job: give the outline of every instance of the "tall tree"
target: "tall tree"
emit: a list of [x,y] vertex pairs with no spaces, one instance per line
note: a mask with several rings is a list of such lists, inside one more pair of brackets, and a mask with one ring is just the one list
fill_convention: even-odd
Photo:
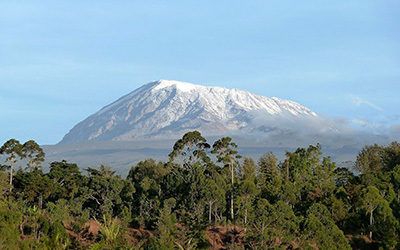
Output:
[[159,233],[158,238],[158,249],[163,249],[167,250],[174,249],[175,245],[175,234],[177,233],[177,229],[176,224],[177,220],[175,215],[172,210],[176,203],[175,199],[171,198],[164,201],[164,205],[160,213],[157,224]]
[[22,151],[21,149],[22,157],[26,159],[28,164],[28,167],[31,171],[39,169],[41,165],[45,159],[45,154],[42,148],[33,140],[29,140],[22,145]]
[[[180,213],[184,215],[185,221],[194,231],[198,230],[204,222],[203,217],[204,211],[210,203],[205,199],[206,194],[207,184],[211,184],[207,180],[206,171],[212,167],[212,163],[207,153],[210,146],[200,132],[196,131],[192,131],[187,133],[175,143],[173,150],[169,155],[169,165],[173,165],[174,169],[173,173],[175,178],[180,185],[176,186],[178,187],[180,195],[172,197],[182,197],[181,199],[177,199],[177,203],[180,208]],[[183,193],[184,197],[181,196]]]
[[383,147],[376,144],[375,145],[369,146],[364,147],[360,153],[358,154],[355,166],[358,171],[365,175],[373,173],[371,174],[377,173],[383,169],[384,168],[383,155],[384,151]]
[[49,178],[54,182],[55,189],[51,196],[52,201],[56,201],[60,199],[71,200],[76,196],[77,196],[80,188],[84,184],[86,180],[86,176],[83,176],[80,171],[78,165],[73,163],[69,163],[65,161],[59,162],[52,162],[50,165],[50,170],[48,174]]
[[299,148],[294,152],[288,152],[282,168],[285,176],[281,196],[286,202],[292,204],[298,212],[305,214],[309,207],[312,203],[319,202],[323,200],[328,201],[333,194],[335,187],[335,175],[334,170],[336,166],[328,157],[322,157],[321,147],[318,143],[316,146],[311,145],[307,148]]
[[206,175],[205,185],[203,188],[206,202],[208,207],[208,223],[210,224],[212,223],[212,219],[214,216],[214,222],[218,222],[222,219],[221,212],[225,206],[226,192],[226,182],[220,170],[217,166],[210,165],[206,171]]
[[223,137],[215,142],[213,145],[212,153],[216,155],[217,161],[223,163],[225,167],[229,169],[230,171],[231,190],[230,193],[230,219],[233,223],[234,219],[234,206],[235,178],[237,170],[237,166],[239,165],[238,160],[242,157],[238,153],[237,148],[237,144],[232,141],[232,138],[228,137]]
[[388,207],[389,207],[388,203],[387,202],[381,195],[379,191],[376,187],[372,186],[369,186],[364,190],[361,202],[361,208],[364,209],[367,215],[369,214],[369,224],[370,228],[369,237],[372,241],[373,232],[372,231],[372,227],[374,223],[374,212],[379,206]]
[[325,206],[319,203],[314,203],[310,208],[307,213],[307,217],[305,220],[305,229],[304,234],[307,240],[306,248],[331,249],[351,249],[351,248],[344,234],[335,224],[331,217],[331,215],[328,210]]
[[87,169],[89,174],[88,181],[86,185],[87,189],[85,193],[86,200],[85,207],[91,210],[93,218],[102,218],[102,215],[112,216],[113,217],[119,215],[115,213],[121,209],[117,209],[123,202],[121,198],[121,193],[123,190],[125,185],[125,181],[120,177],[116,175],[114,171],[110,168],[102,165],[99,169],[95,169],[91,168]]
[[127,178],[134,186],[135,191],[136,191],[132,205],[133,216],[138,220],[137,223],[148,228],[152,229],[156,227],[157,217],[158,217],[162,199],[166,196],[171,196],[174,194],[176,185],[175,179],[164,181],[168,176],[171,170],[168,166],[164,165],[162,162],[158,162],[152,159],[146,159],[148,160],[141,161],[131,168]]
[[293,246],[294,242],[298,245],[298,241],[300,230],[300,226],[301,218],[296,216],[291,206],[280,200],[273,205],[269,203],[266,199],[260,198],[255,205],[255,214],[256,218],[252,224],[252,227],[249,233],[250,237],[253,241],[254,248],[258,249],[290,249],[297,248]]
[[259,192],[257,188],[256,181],[256,166],[254,162],[251,158],[245,158],[243,164],[242,163],[241,176],[240,181],[238,189],[238,206],[240,207],[239,212],[244,211],[238,214],[242,214],[243,219],[243,223],[247,226],[249,220],[250,214],[253,210],[254,200],[258,193]]
[[172,162],[176,161],[177,163],[182,165],[184,168],[189,169],[193,164],[197,162],[206,163],[210,163],[210,159],[207,154],[207,150],[211,147],[206,141],[206,139],[202,136],[200,132],[196,131],[192,131],[187,133],[180,139],[175,143],[173,147],[173,151],[169,155],[169,161]]
[[280,170],[278,166],[278,160],[273,153],[267,153],[260,158],[258,162],[258,168],[259,166],[258,175],[258,182],[257,184],[262,196],[272,202],[276,202],[281,194],[282,182],[282,175]]
[[10,190],[9,190],[11,193],[13,186],[13,171],[16,166],[17,161],[20,160],[23,155],[22,150],[22,146],[20,142],[15,139],[11,139],[4,143],[0,149],[0,155],[3,155],[6,159],[6,164],[8,165],[9,169],[9,180]]
[[48,198],[54,191],[54,182],[52,182],[48,176],[43,173],[41,169],[35,169],[31,171],[27,172],[21,169],[16,172],[14,179],[14,192],[18,198],[20,197],[29,204],[34,205],[36,204],[39,208],[42,208],[44,203],[46,202]]

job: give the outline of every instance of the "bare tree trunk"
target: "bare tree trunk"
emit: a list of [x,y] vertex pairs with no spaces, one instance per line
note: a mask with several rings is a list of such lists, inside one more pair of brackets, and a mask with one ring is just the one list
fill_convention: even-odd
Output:
[[373,218],[373,209],[370,214],[370,228],[369,237],[371,241],[372,239],[372,232]]
[[211,224],[212,220],[212,203],[213,202],[209,201],[209,224]]
[[234,167],[232,163],[231,165],[231,189],[230,206],[230,210],[231,220],[233,223],[234,219],[234,199],[233,201],[234,197],[233,195],[234,191]]
[[286,179],[288,182],[289,178],[289,165],[290,164],[286,163]]
[[23,215],[23,220],[21,224],[19,225],[19,229],[22,237],[25,237],[24,232],[24,226],[27,221],[26,217],[24,216]]
[[13,166],[10,166],[10,170],[9,183],[10,187],[9,190],[11,194],[13,187]]
[[43,197],[41,193],[39,196],[39,198],[38,205],[41,210],[43,206]]
[[246,207],[245,209],[245,213],[244,220],[244,224],[247,225],[247,219],[248,211]]
[[215,217],[214,222],[217,223],[220,221],[220,217],[218,213],[218,209],[215,205],[214,209],[214,213],[213,211],[214,215],[214,219]]

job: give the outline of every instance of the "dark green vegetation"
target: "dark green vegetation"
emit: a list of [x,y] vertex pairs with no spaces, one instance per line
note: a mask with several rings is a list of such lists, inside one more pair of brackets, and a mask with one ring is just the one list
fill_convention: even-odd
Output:
[[237,145],[228,137],[222,138],[210,146],[198,131],[188,133],[175,143],[168,162],[157,162],[150,159],[140,162],[131,169],[126,179],[119,177],[108,167],[91,168],[82,173],[77,165],[63,161],[51,163],[49,173],[44,173],[41,168],[45,154],[33,140],[22,144],[15,140],[8,141],[1,147],[0,196],[0,249],[215,249],[385,249],[395,249],[400,247],[399,233],[400,209],[400,143],[393,143],[387,146],[367,146],[358,155],[355,167],[361,172],[358,176],[346,169],[337,167],[328,157],[323,157],[319,145],[302,148],[287,153],[282,163],[270,152],[256,162],[248,158],[242,158],[237,151]]

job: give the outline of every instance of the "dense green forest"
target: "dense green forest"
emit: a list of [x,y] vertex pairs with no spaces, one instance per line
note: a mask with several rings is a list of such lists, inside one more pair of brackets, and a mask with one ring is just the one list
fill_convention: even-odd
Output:
[[168,162],[159,162],[149,158],[134,165],[125,179],[117,175],[110,167],[102,166],[87,169],[82,172],[76,164],[64,161],[51,163],[48,171],[41,170],[46,155],[34,140],[23,143],[13,139],[8,141],[1,147],[0,196],[0,249],[327,249],[400,249],[400,144],[395,142],[386,146],[367,146],[359,153],[355,165],[358,175],[345,168],[337,168],[329,157],[324,157],[319,145],[299,148],[293,152],[287,152],[285,158],[280,161],[271,153],[267,153],[257,161],[239,156],[237,145],[228,137],[222,138],[210,145],[197,130],[186,134],[176,142],[168,157]]

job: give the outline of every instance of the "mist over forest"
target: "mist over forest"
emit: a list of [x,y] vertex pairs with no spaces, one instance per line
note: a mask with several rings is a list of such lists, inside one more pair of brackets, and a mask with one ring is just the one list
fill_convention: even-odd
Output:
[[317,144],[286,151],[280,160],[273,152],[266,152],[257,159],[242,157],[238,146],[231,137],[222,137],[209,144],[199,131],[191,131],[175,142],[163,161],[146,158],[133,165],[122,178],[111,166],[100,165],[83,169],[77,164],[63,160],[51,162],[48,171],[43,168],[46,156],[43,149],[33,140],[22,143],[15,139],[10,139],[1,146],[0,195],[0,247],[5,248],[74,249],[283,249],[376,249],[380,248],[395,249],[399,246],[400,204],[400,144],[396,142],[385,145],[366,145],[358,154],[351,169],[337,165]]

